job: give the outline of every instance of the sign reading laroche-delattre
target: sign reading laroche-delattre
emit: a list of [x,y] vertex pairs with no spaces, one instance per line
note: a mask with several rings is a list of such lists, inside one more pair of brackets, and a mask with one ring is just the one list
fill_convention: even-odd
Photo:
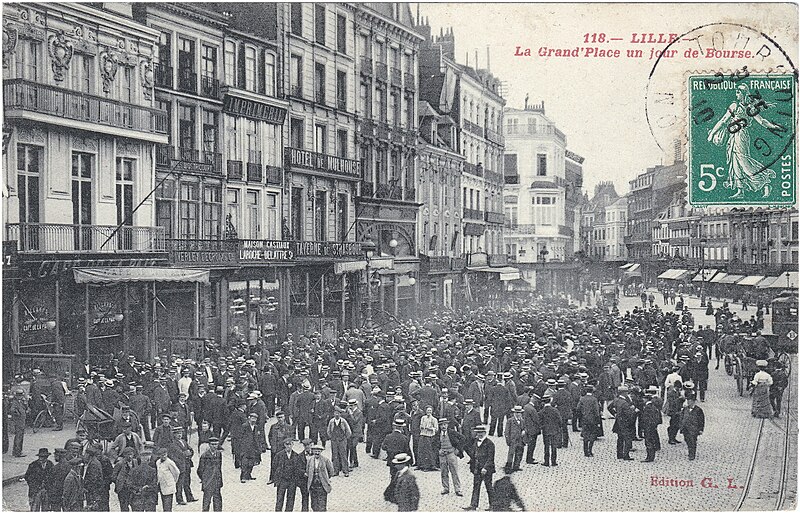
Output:
[[326,154],[293,148],[286,148],[286,165],[292,167],[299,167],[324,172],[331,173],[357,179],[361,179],[361,163],[356,160],[348,159]]
[[299,241],[257,240],[240,240],[238,256],[240,264],[256,264],[265,262],[288,261],[296,261],[305,258],[313,259],[318,258],[350,259],[363,257],[360,243],[354,242],[333,242]]

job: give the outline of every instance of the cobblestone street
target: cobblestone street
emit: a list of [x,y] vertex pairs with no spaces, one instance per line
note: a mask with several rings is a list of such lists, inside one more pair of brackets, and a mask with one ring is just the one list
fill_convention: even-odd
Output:
[[[605,437],[597,442],[594,459],[583,457],[578,433],[570,433],[572,444],[559,452],[557,467],[546,468],[539,465],[523,465],[523,470],[512,477],[525,502],[526,509],[540,511],[565,510],[638,511],[722,511],[734,509],[743,494],[760,422],[750,416],[750,396],[738,397],[734,379],[721,370],[715,370],[712,360],[707,400],[700,404],[706,415],[706,430],[699,439],[697,460],[689,462],[685,444],[671,445],[666,444],[666,416],[659,430],[663,446],[654,463],[644,463],[644,442],[634,442],[634,461],[620,461],[615,458],[615,436],[611,431],[614,419],[605,419]],[[382,494],[390,479],[385,461],[373,459],[363,453],[363,443],[359,449],[360,466],[347,477],[333,477],[328,506],[331,511],[394,511],[397,507],[384,501]],[[230,511],[267,511],[275,509],[275,488],[267,484],[269,463],[266,453],[264,463],[254,470],[257,481],[241,484],[226,443],[224,462],[224,509]],[[458,462],[464,497],[458,498],[452,488],[449,495],[441,495],[440,473],[415,471],[421,494],[420,511],[458,511],[469,503],[472,481],[468,469],[468,457]],[[767,422],[760,449],[774,461],[773,470],[755,469],[762,474],[769,473],[775,479],[755,481],[750,493],[769,498],[775,496],[783,451],[781,434],[785,423],[781,419]],[[28,510],[25,482],[16,482],[3,489],[3,508],[11,510]],[[654,486],[651,481],[662,478],[691,482],[692,487]],[[501,469],[507,455],[505,441],[493,436],[497,448],[496,463]],[[620,311],[632,310],[639,299],[621,298]],[[176,507],[176,511],[198,511],[200,502]],[[769,509],[769,502],[755,502],[744,506],[760,510]],[[201,498],[199,483],[195,474],[192,479],[196,497]],[[542,460],[541,437],[535,458]],[[112,510],[118,510],[116,499],[112,492]],[[481,499],[481,509],[489,505],[484,494]],[[298,493],[294,510],[300,510],[300,497]],[[797,428],[795,416],[790,424],[795,433]],[[697,299],[690,299],[690,308],[696,307]],[[796,387],[796,378],[793,374],[791,388]],[[706,323],[701,314],[696,323]],[[330,458],[330,448],[323,453]]]

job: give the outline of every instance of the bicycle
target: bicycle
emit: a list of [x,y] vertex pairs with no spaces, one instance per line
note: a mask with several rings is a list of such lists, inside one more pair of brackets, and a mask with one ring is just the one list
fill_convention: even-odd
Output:
[[37,414],[32,425],[33,434],[43,427],[47,428],[58,426],[53,412],[53,402],[47,400],[46,396],[42,394],[42,399],[47,407]]

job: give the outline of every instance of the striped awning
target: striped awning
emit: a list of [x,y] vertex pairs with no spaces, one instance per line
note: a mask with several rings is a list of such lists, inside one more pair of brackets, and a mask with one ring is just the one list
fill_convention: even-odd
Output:
[[798,272],[785,272],[776,278],[773,282],[769,284],[768,288],[783,289],[796,289],[798,286]]
[[692,282],[710,282],[712,278],[717,272],[719,270],[713,269],[705,269],[698,272],[692,280]]
[[710,283],[720,283],[722,279],[724,279],[727,275],[727,273],[723,272],[718,272],[710,281]]
[[626,270],[630,268],[631,267],[636,265],[636,263],[628,263],[623,265],[618,269],[625,270]]
[[682,269],[669,269],[657,277],[658,279],[671,280],[678,280],[682,278],[687,274],[688,274],[688,270]]

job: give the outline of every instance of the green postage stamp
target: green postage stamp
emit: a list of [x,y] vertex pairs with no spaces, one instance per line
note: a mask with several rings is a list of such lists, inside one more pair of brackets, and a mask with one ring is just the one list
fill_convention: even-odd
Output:
[[795,204],[796,180],[796,130],[797,126],[794,81],[792,75],[773,75],[749,74],[745,71],[731,74],[699,75],[689,77],[689,202],[696,206],[719,205],[750,205],[791,206]]

